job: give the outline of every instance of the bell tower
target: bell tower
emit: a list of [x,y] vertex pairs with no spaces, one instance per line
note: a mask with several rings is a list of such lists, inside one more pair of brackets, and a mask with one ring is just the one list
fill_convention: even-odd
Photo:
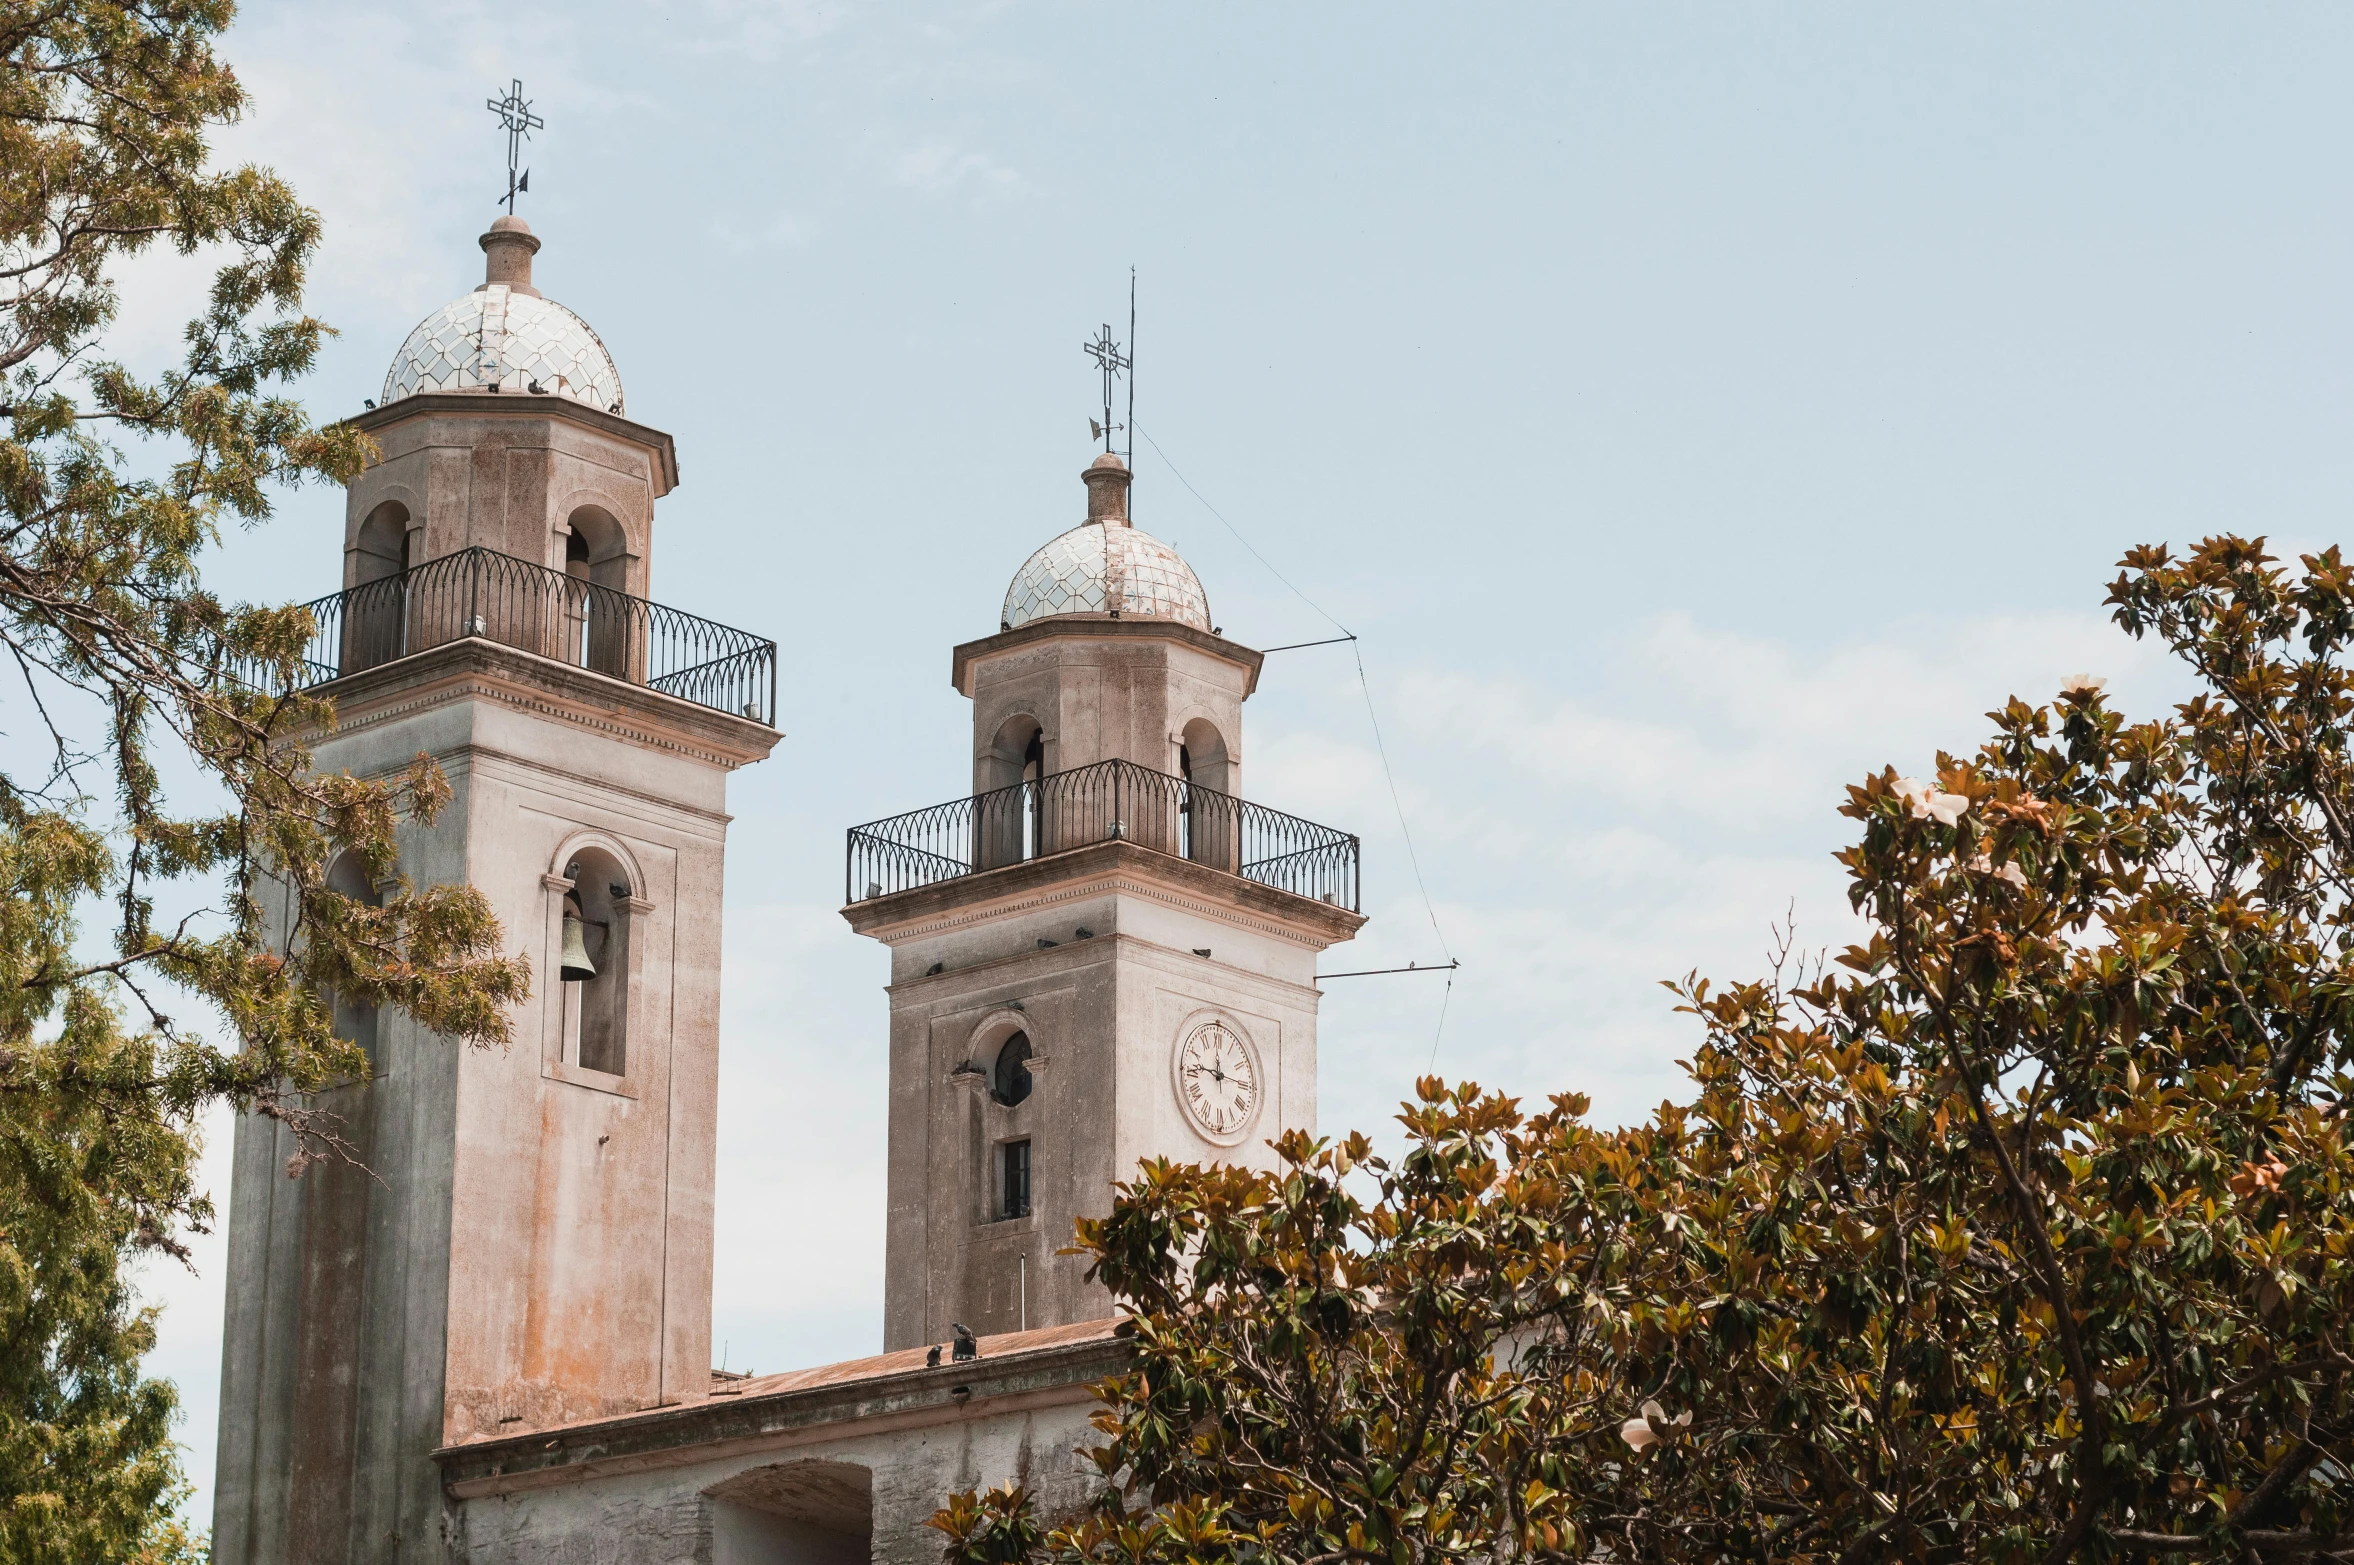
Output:
[[1242,799],[1241,710],[1258,677],[1262,655],[1222,636],[1194,571],[1168,546],[1130,524],[1126,466],[1107,452],[1085,469],[1088,519],[1037,550],[1013,580],[996,634],[955,648],[951,678],[973,705],[973,795],[851,831],[847,921],[891,948],[886,1350],[945,1341],[956,1323],[987,1334],[1104,1317],[1110,1300],[1063,1250],[1078,1218],[1108,1212],[1112,1188],[1148,1156],[1272,1165],[1265,1143],[1285,1129],[1315,1125],[1317,953],[1359,929],[1357,838]]
[[[436,822],[403,829],[398,870],[413,885],[472,884],[534,969],[507,1050],[465,1050],[397,1013],[338,1008],[337,1024],[370,1051],[372,1074],[323,1093],[360,1162],[318,1162],[290,1178],[291,1139],[274,1122],[248,1116],[236,1128],[213,1551],[223,1563],[440,1558],[445,1504],[432,1451],[470,1439],[698,1400],[708,1394],[720,928],[727,774],[773,748],[774,644],[647,600],[655,503],[679,482],[671,437],[628,418],[615,363],[588,324],[532,286],[538,237],[511,215],[482,236],[486,282],[421,322],[395,357],[380,398],[351,421],[377,439],[383,456],[349,487],[340,591],[311,605],[318,630],[308,659],[338,721],[312,742],[319,769],[381,776],[429,753],[454,791]],[[381,894],[350,869],[350,894]]]

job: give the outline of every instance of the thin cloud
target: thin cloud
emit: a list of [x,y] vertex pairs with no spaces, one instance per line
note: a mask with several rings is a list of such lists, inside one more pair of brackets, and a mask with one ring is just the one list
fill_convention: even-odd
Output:
[[934,138],[905,149],[890,160],[890,175],[895,184],[931,195],[970,194],[981,202],[1017,194],[1027,187],[1023,175],[987,154],[962,147],[951,139]]

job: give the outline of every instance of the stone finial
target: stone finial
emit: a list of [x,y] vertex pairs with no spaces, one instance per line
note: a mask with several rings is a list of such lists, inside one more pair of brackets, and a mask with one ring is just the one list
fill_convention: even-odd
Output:
[[495,219],[489,231],[480,236],[479,242],[486,255],[486,286],[503,284],[514,292],[538,298],[540,293],[532,284],[533,256],[542,245],[525,220],[508,213]]
[[1108,525],[1129,526],[1127,495],[1132,476],[1118,456],[1107,452],[1097,457],[1082,474],[1088,490],[1088,521]]

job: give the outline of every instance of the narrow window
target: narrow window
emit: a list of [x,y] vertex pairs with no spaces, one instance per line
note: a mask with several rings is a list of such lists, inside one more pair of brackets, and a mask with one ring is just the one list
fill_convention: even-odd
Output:
[[1197,857],[1196,850],[1200,835],[1196,819],[1196,800],[1193,786],[1194,774],[1191,753],[1188,745],[1180,743],[1178,750],[1181,801],[1179,822],[1180,840],[1178,848],[1179,856],[1190,859]]
[[1031,1143],[1026,1140],[1004,1143],[1001,1148],[1001,1168],[999,1218],[1012,1219],[1029,1216],[1031,1209]]
[[1045,851],[1044,790],[1042,785],[1045,777],[1042,732],[1033,731],[1024,749],[1022,781],[1027,785],[1026,838],[1023,855],[1025,859],[1037,857]]

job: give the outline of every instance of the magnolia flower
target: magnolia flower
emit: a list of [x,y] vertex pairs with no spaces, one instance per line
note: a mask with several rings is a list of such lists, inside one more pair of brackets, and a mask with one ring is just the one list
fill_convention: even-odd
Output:
[[1916,819],[1935,819],[1941,824],[1952,826],[1970,808],[1970,801],[1967,796],[1939,791],[1934,785],[1911,778],[1902,778],[1895,783],[1893,792],[1908,803],[1912,817]]
[[2088,697],[2099,694],[2105,688],[2106,680],[2088,673],[2075,673],[2064,676],[2061,682],[2059,692],[2063,696],[2074,695]]
[[1639,1416],[1625,1422],[1620,1431],[1621,1438],[1638,1455],[1653,1445],[1674,1438],[1692,1423],[1692,1413],[1688,1409],[1670,1421],[1657,1400],[1646,1400],[1641,1406]]
[[1987,852],[1982,850],[1965,865],[1972,872],[1989,875],[2007,882],[2020,889],[2025,889],[2028,883],[2025,874],[2016,861],[2007,862],[1998,869],[1993,865]]

